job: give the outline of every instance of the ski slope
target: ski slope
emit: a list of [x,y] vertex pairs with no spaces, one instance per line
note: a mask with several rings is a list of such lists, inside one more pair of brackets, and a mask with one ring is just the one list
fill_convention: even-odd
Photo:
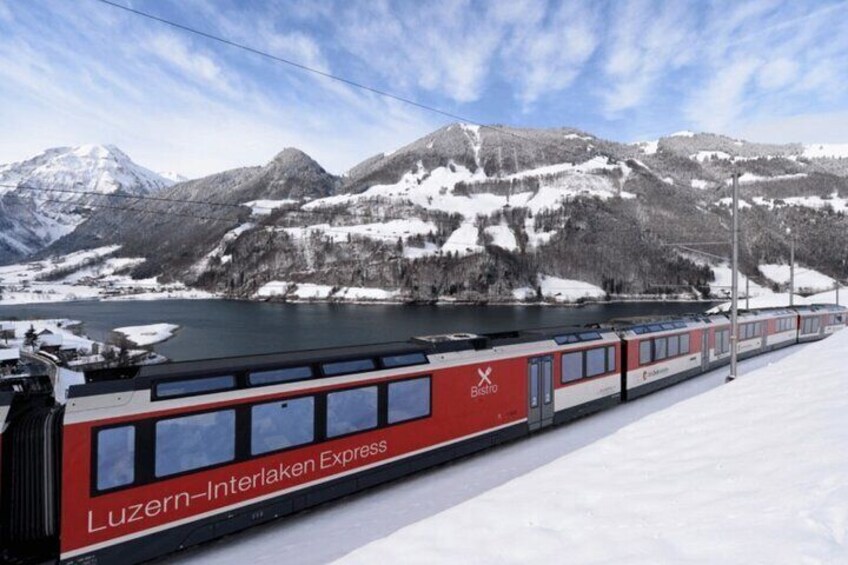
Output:
[[[333,561],[362,548],[347,559],[355,563],[402,563],[412,560],[422,563],[444,562],[448,556],[437,552],[439,546],[429,528],[436,527],[439,532],[453,528],[452,524],[444,527],[431,525],[450,518],[451,509],[479,508],[478,497],[487,497],[499,487],[510,488],[512,484],[566,456],[577,457],[596,442],[621,436],[625,426],[654,418],[650,415],[723,385],[727,368],[706,374],[663,391],[576,422],[384,486],[173,556],[164,562],[203,565],[242,562],[254,565],[279,563],[281,559],[300,564],[319,564]],[[492,555],[521,543],[516,538],[499,540],[475,529],[472,536],[460,531],[444,532],[457,552],[454,562],[498,562]],[[802,345],[744,361],[740,365],[740,374],[744,375],[812,346]],[[514,509],[487,507],[475,519],[484,522],[487,515],[508,519]],[[562,475],[563,492],[578,481],[571,475]],[[485,558],[472,558],[472,551],[485,550]],[[607,473],[620,463],[609,458]],[[663,446],[659,439],[652,447],[655,451]],[[560,562],[563,554],[547,562]],[[744,378],[732,386],[739,388]],[[585,508],[579,519],[585,519]],[[540,501],[540,509],[548,502]]]

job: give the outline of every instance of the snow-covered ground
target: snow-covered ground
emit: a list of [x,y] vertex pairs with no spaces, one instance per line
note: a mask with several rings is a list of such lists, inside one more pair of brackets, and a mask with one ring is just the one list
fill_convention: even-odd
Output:
[[805,146],[803,155],[806,157],[815,158],[848,158],[848,144],[813,144]]
[[848,346],[848,331],[797,351],[778,364],[762,368],[737,381],[644,418],[595,443],[437,515],[407,527],[344,557],[343,563],[600,563],[759,563],[780,564],[848,562],[848,393],[845,383],[844,354]]
[[169,340],[179,328],[178,324],[160,323],[140,326],[129,326],[116,328],[114,331],[123,335],[131,342],[137,346],[143,347]]
[[399,292],[385,289],[366,287],[338,287],[309,283],[296,283],[285,281],[271,281],[260,287],[255,296],[259,298],[265,298],[284,297],[289,300],[298,301],[323,300],[331,299],[352,302],[389,301],[395,300]]
[[[589,283],[577,280],[560,278],[539,273],[539,284],[543,298],[556,302],[575,302],[581,299],[592,298],[602,298],[607,294],[603,289]],[[513,296],[519,301],[536,299],[536,290],[530,287],[523,287],[513,290]]]
[[[832,289],[836,281],[832,278],[813,269],[798,265],[795,269],[795,289],[808,289],[812,291],[822,291]],[[779,284],[785,284],[789,282],[791,277],[791,269],[789,265],[775,264],[760,265],[760,271],[769,279]]]
[[[423,540],[417,536],[404,553],[395,543],[394,532],[464,503],[559,459],[566,461],[580,456],[586,447],[604,438],[616,438],[625,427],[700,394],[723,385],[727,370],[720,369],[638,400],[523,440],[375,489],[174,556],[167,563],[221,565],[240,562],[262,565],[278,563],[282,555],[295,556],[300,565],[329,563],[371,542],[385,538],[386,554],[376,558],[383,545],[371,546],[348,557],[354,562],[406,563],[411,561],[439,563],[445,559],[432,557],[439,546],[439,536]],[[475,530],[464,538],[468,546],[485,552],[477,559],[468,552],[454,562],[486,563],[503,561],[492,554],[499,550],[511,551],[508,546],[530,546],[513,539],[508,544],[497,536]],[[744,376],[732,386],[743,384],[749,373],[795,353],[802,354],[808,344],[740,362],[740,375]],[[597,484],[591,476],[564,474],[559,477],[559,499],[566,493],[580,493],[582,480]],[[588,529],[578,524],[571,533],[586,540],[598,528]],[[567,547],[549,563],[574,562]],[[492,517],[510,518],[511,508],[488,509]],[[611,508],[627,514],[627,508],[615,499],[616,493],[612,493]],[[614,476],[620,462],[610,459],[605,472]],[[640,461],[656,453],[663,443],[657,441]],[[548,500],[536,501],[540,515],[549,504]],[[646,480],[652,479],[638,468],[635,475]],[[601,531],[625,534],[618,528],[610,530],[602,526]],[[656,559],[642,559],[639,563],[658,563]],[[452,540],[464,533],[445,534]],[[406,537],[407,529],[397,534]],[[588,517],[585,510],[578,518]],[[596,563],[616,563],[609,560]],[[628,457],[639,455],[634,451]]]
[[207,292],[188,288],[180,283],[161,284],[156,278],[144,279],[133,279],[127,274],[131,268],[142,263],[145,259],[112,257],[121,247],[113,245],[73,253],[58,257],[26,263],[0,267],[0,305],[7,305],[101,299],[106,300],[139,300],[173,298],[214,298]]

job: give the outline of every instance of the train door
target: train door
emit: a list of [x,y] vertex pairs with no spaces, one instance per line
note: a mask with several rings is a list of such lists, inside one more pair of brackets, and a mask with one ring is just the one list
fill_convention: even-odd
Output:
[[710,360],[709,337],[710,332],[710,328],[706,328],[702,330],[701,342],[702,362],[701,367],[703,371],[707,371],[709,367]]
[[553,356],[544,356],[531,358],[528,363],[528,422],[530,431],[553,424],[554,412],[553,371]]

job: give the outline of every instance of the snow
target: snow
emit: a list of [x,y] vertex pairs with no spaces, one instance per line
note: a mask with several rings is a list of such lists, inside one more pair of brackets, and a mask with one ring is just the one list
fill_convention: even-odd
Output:
[[573,140],[578,140],[590,141],[594,139],[592,136],[585,135],[581,135],[576,133],[570,133],[563,135],[564,139]]
[[711,183],[709,181],[697,179],[691,179],[691,185],[692,187],[700,190],[704,190],[710,187]]
[[295,283],[287,281],[272,281],[263,285],[256,293],[256,297],[263,298],[284,297],[293,301],[325,300],[329,299],[350,302],[385,301],[392,301],[399,295],[399,291],[370,287],[338,287],[308,283]]
[[803,154],[804,157],[815,158],[848,158],[848,144],[815,144],[805,146]]
[[425,242],[424,247],[404,246],[404,257],[407,259],[413,260],[435,255],[439,254],[439,247],[435,244],[431,242]]
[[384,241],[395,242],[399,239],[405,240],[418,235],[426,235],[439,230],[434,223],[415,218],[390,220],[383,222],[357,225],[335,226],[328,224],[320,224],[303,227],[281,229],[296,239],[308,239],[314,232],[337,242],[346,242],[349,236],[359,236]]
[[[63,256],[33,262],[0,267],[0,285],[4,286],[0,305],[13,305],[84,300],[142,300],[172,298],[214,298],[213,294],[203,291],[190,289],[181,283],[160,284],[156,278],[144,279],[133,279],[127,275],[118,273],[142,263],[144,259],[109,257],[121,248],[115,245],[76,252]],[[42,280],[47,277],[53,278],[57,275],[65,275],[54,281]]]
[[[90,144],[77,147],[64,147],[49,149],[27,160],[0,166],[0,184],[12,186],[0,186],[0,195],[13,192],[25,206],[29,213],[10,218],[11,224],[4,227],[2,238],[5,243],[25,254],[32,254],[70,232],[86,218],[77,212],[76,205],[91,202],[91,194],[111,194],[119,190],[129,194],[147,194],[173,184],[173,181],[136,164],[115,146]],[[64,192],[48,192],[50,187]]]
[[653,140],[649,141],[645,141],[636,143],[636,144],[641,150],[645,155],[653,155],[657,153],[658,149],[659,140]]
[[[725,197],[718,200],[718,204],[724,206],[728,207],[732,207],[733,200],[732,197]],[[743,199],[739,199],[738,205],[740,209],[751,208],[751,204]]]
[[691,131],[686,130],[682,130],[682,131],[675,132],[670,134],[669,137],[694,137],[695,133]]
[[179,328],[179,325],[164,323],[153,324],[140,326],[130,326],[115,328],[114,331],[123,335],[131,342],[137,346],[143,347],[166,341],[172,337]]
[[[711,291],[712,295],[718,297],[730,297],[732,288],[732,271],[730,267],[726,262],[721,264],[711,267],[716,279],[710,283]],[[775,294],[771,289],[758,285],[755,281],[750,281],[747,287],[751,297],[765,297]],[[746,282],[748,282],[748,277],[742,273],[739,273],[739,296],[744,298],[746,289]]]
[[[810,268],[796,265],[795,272],[795,285],[796,289],[808,289],[814,291],[832,289],[836,281],[832,278]],[[789,265],[771,264],[760,265],[760,271],[769,279],[779,284],[785,284],[790,282],[790,273],[791,269]]]
[[[797,179],[804,178],[808,176],[806,173],[799,173],[778,175],[767,177],[762,176],[751,173],[743,173],[739,178],[739,184],[750,184],[758,182],[766,182]],[[727,185],[732,185],[732,178],[725,181]]]
[[592,284],[582,281],[570,279],[565,279],[547,275],[539,274],[539,283],[544,297],[559,302],[571,302],[576,301],[582,298],[602,298],[607,294],[604,290]]
[[[784,308],[790,305],[789,293],[775,293],[756,295],[752,292],[752,296],[746,301],[744,297],[744,288],[740,293],[739,309],[750,308]],[[713,313],[730,312],[732,304],[731,302],[724,302],[710,309],[708,313]],[[797,306],[810,304],[809,300],[800,295],[795,294],[793,304]],[[729,287],[726,292],[729,294]]]
[[480,125],[461,123],[460,126],[464,132],[468,135],[475,157],[475,161],[478,171],[481,167],[480,156],[482,145],[480,134]]
[[[565,461],[579,456],[585,448],[600,440],[617,436],[623,428],[692,397],[720,387],[724,388],[726,368],[708,373],[638,400],[522,440],[415,475],[314,509],[180,554],[179,561],[188,565],[226,565],[236,562],[248,562],[254,565],[278,564],[281,554],[296,555],[300,565],[316,565],[330,562],[364,546],[363,551],[374,552],[375,547],[366,545],[371,542],[395,544],[393,534],[402,535],[404,527],[413,525],[504,485],[554,461]],[[773,363],[807,347],[803,345],[742,361],[739,366],[740,384],[749,372]],[[471,546],[492,545],[487,551],[497,551],[499,538],[485,533],[466,539]],[[407,563],[419,547],[411,543],[406,554],[381,557],[378,562]],[[579,479],[562,476],[559,484],[563,488],[579,487]],[[510,509],[495,508],[490,518],[508,518]],[[440,537],[427,539],[428,552],[440,547]],[[579,525],[572,532],[618,531],[601,528],[585,529]],[[676,562],[672,560],[643,559],[639,563]],[[595,563],[637,562],[631,559],[600,561]],[[566,548],[552,563],[563,562],[563,555],[570,555]],[[469,563],[487,563],[482,557],[467,559]],[[610,460],[608,473],[612,473],[619,462]],[[360,554],[354,553],[348,559],[361,560]],[[547,508],[547,501],[542,501],[537,508]],[[495,558],[487,561],[503,563],[503,559]],[[611,505],[621,507],[614,499]]]
[[848,331],[796,350],[780,362],[755,371],[729,385],[722,386],[641,419],[600,440],[448,510],[401,529],[344,557],[341,563],[555,563],[567,556],[568,563],[835,563],[848,561],[848,490],[846,436],[848,404],[844,381],[844,352],[848,346]]
[[690,159],[696,160],[702,162],[709,160],[716,159],[721,159],[728,160],[732,158],[731,154],[721,151],[703,151],[703,150],[691,155],[690,154]]
[[255,216],[269,215],[275,210],[282,207],[297,204],[300,202],[294,199],[287,199],[275,200],[261,199],[243,203],[243,205],[251,208],[251,213]]
[[535,229],[535,223],[532,217],[525,220],[525,231],[528,237],[528,245],[535,248],[548,243],[553,236],[557,233],[556,231],[542,232],[537,232]]
[[581,163],[562,163],[540,167],[519,172],[503,178],[510,180],[515,180],[533,177],[551,175],[570,172],[585,173],[589,173],[600,170],[614,170],[620,168],[619,164],[612,164],[607,157],[598,156]]
[[441,251],[444,253],[456,253],[459,255],[464,255],[482,252],[484,248],[477,244],[478,238],[478,229],[473,223],[464,223],[451,234],[448,239],[442,247]]
[[496,246],[509,251],[514,251],[518,249],[517,241],[513,232],[507,225],[498,225],[496,226],[490,226],[485,229],[484,232],[492,237],[492,245]]
[[837,192],[835,192],[825,199],[818,196],[788,197],[780,199],[770,199],[763,197],[755,197],[754,201],[759,204],[771,208],[782,205],[791,206],[805,207],[818,210],[829,208],[836,212],[840,212],[844,213],[848,212],[848,199],[839,197]]

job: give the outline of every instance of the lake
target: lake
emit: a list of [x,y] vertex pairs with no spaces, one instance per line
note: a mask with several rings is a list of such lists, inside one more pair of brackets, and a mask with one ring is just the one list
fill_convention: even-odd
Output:
[[459,332],[483,333],[561,325],[580,325],[604,322],[611,319],[637,316],[682,314],[707,310],[713,303],[640,302],[584,305],[579,307],[538,306],[398,305],[292,304],[220,300],[158,300],[160,301],[72,302],[10,306],[0,306],[0,319],[20,318],[69,318],[83,321],[86,334],[97,340],[104,340],[109,332],[116,327],[142,325],[163,322],[178,324],[181,328],[173,339],[155,346],[155,350],[173,360],[185,360],[278,352],[291,350],[403,340],[413,336]]

